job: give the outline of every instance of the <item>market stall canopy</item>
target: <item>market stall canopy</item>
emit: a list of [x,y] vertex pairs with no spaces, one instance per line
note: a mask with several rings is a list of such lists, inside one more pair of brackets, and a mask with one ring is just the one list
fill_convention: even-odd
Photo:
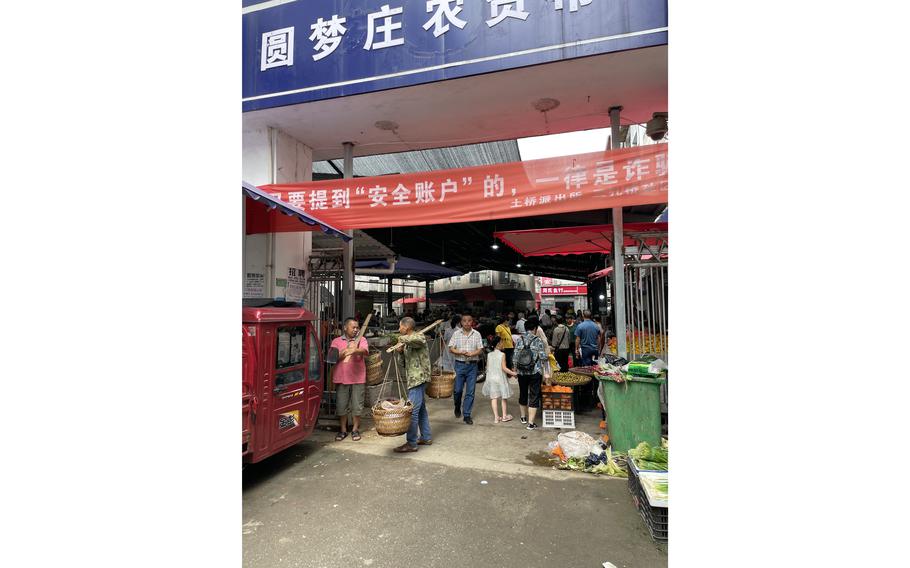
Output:
[[[462,276],[462,272],[438,265],[407,257],[399,257],[395,265],[393,274],[385,275],[395,278],[403,278],[422,281],[430,281],[455,276]],[[361,269],[388,269],[390,265],[388,260],[384,259],[360,260],[355,262],[355,272]]]
[[294,222],[290,225],[293,231],[311,231],[320,230],[326,234],[341,238],[345,243],[352,238],[340,230],[310,215],[296,206],[281,199],[279,195],[265,191],[242,180],[242,189],[249,200],[262,204],[265,207],[247,207],[247,221],[248,225],[247,234],[255,234],[249,230],[251,218],[253,221],[252,226],[269,226],[281,218],[279,212],[284,216],[291,217],[305,224],[302,228],[299,223]]
[[[394,251],[369,235],[363,231],[359,230],[353,230],[354,241],[354,260],[390,258],[396,255]],[[314,233],[312,237],[312,247],[314,251],[335,251],[341,254],[343,244],[334,237],[318,233]]]
[[[514,231],[505,231],[495,232],[494,236],[525,257],[563,255],[576,255],[596,253],[607,254],[612,252],[613,224],[595,225]],[[667,223],[630,223],[623,226],[625,246],[635,246],[641,242],[655,247],[666,241]],[[635,234],[652,232],[662,234],[660,237],[636,239]]]

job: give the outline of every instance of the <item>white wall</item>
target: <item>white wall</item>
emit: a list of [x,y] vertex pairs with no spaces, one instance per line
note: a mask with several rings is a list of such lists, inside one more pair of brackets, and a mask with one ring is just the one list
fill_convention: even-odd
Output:
[[[244,128],[242,139],[242,171],[244,180],[255,185],[274,183],[306,182],[312,180],[312,150],[308,147],[285,133],[275,129],[265,128]],[[284,289],[274,286],[276,278],[287,278],[288,267],[305,268],[311,249],[311,233],[307,231],[285,233],[246,235],[244,230],[244,263],[243,272],[257,272],[267,274],[266,297],[284,297]],[[271,238],[275,254],[269,255],[269,242]],[[274,256],[275,266],[272,272],[270,256]],[[252,207],[261,206],[257,204],[247,204]],[[272,283],[271,295],[268,289]]]
[[[438,280],[434,282],[434,291],[438,292],[456,289],[461,289],[474,288],[491,285],[495,288],[508,288],[509,285],[501,283],[501,272],[488,270],[484,271],[480,271],[480,279],[479,283],[470,283],[470,273],[466,274],[461,277],[449,278]],[[526,290],[533,293],[537,290],[534,287],[534,277],[528,275],[513,273],[509,273],[509,279],[518,282],[518,289]]]

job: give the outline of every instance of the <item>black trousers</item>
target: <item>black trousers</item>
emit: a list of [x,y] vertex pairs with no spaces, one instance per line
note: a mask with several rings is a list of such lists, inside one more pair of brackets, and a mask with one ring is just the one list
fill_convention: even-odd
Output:
[[542,379],[541,374],[537,373],[532,375],[518,375],[519,391],[519,405],[537,408],[541,408],[541,387]]
[[513,360],[514,348],[503,348],[502,350],[505,355],[506,363],[507,367],[511,369],[513,368]]
[[555,358],[560,368],[560,372],[567,372],[569,367],[568,361],[571,350],[568,348],[564,349],[557,349],[555,353]]

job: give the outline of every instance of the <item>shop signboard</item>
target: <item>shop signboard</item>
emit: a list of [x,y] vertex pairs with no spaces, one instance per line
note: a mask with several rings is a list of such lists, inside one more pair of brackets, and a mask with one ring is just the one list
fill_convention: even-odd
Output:
[[667,0],[244,0],[243,5],[243,69],[242,98],[244,112],[468,76],[593,55],[667,44]]
[[587,295],[587,285],[581,285],[579,286],[550,286],[541,288],[541,295],[546,296],[566,296]]

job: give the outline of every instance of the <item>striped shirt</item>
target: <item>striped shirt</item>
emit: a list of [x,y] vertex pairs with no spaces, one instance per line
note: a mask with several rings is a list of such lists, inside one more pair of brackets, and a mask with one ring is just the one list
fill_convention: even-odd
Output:
[[[467,335],[463,330],[459,330],[454,333],[448,344],[448,348],[453,348],[459,351],[464,351],[471,352],[481,350],[483,346],[481,335],[477,330],[472,329]],[[456,361],[471,362],[479,360],[479,355],[470,357],[458,354],[453,354]]]

